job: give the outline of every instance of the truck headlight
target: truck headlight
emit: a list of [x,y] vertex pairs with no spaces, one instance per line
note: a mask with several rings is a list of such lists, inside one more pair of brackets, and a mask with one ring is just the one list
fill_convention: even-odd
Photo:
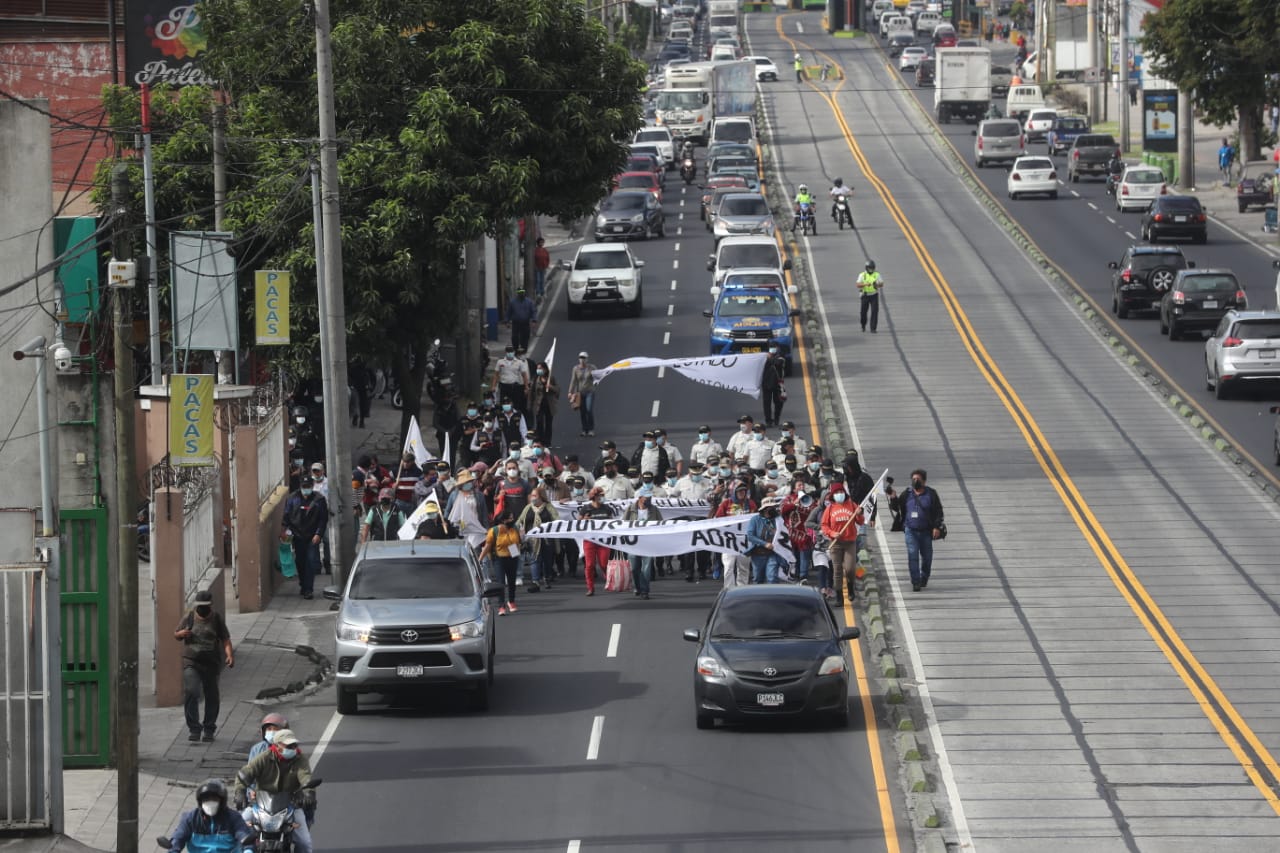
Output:
[[482,619],[478,619],[450,626],[450,640],[455,641],[466,639],[483,637],[484,633],[484,624]]
[[729,337],[731,334],[731,329],[726,327],[717,327],[713,329],[712,334],[717,337]]
[[363,643],[367,644],[372,630],[372,626],[342,621],[338,623],[337,630],[337,636],[340,641],[345,641]]

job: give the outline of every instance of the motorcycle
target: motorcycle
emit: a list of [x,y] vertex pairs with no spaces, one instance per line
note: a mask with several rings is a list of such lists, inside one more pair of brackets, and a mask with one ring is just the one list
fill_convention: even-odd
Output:
[[[297,795],[283,792],[270,793],[258,791],[249,808],[248,826],[256,835],[252,847],[245,846],[245,850],[251,849],[260,853],[292,853],[295,849],[292,838],[295,814],[299,819],[306,819],[301,814],[301,808],[294,802]],[[166,850],[171,849],[171,839],[165,836],[159,836],[155,839],[158,846]],[[323,782],[320,778],[314,778],[302,790],[314,790]]]
[[846,221],[851,229],[856,229],[852,218],[847,196],[841,195],[836,197],[834,205],[834,213],[839,229],[843,230]]
[[434,404],[441,405],[447,396],[453,389],[453,377],[449,370],[448,364],[441,352],[441,339],[435,339],[427,355],[427,395]]
[[814,220],[813,205],[808,202],[803,202],[797,205],[792,231],[793,235],[798,226],[801,230],[802,235],[812,234],[816,235],[816,224]]
[[682,177],[687,184],[692,184],[696,176],[696,167],[694,159],[690,157],[683,160],[680,171]]

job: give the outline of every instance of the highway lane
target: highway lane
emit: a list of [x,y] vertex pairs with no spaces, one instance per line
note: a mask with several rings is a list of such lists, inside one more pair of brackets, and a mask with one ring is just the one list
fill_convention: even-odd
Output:
[[[947,503],[952,536],[939,549],[939,566],[927,592],[906,592],[902,541],[877,533],[887,560],[884,578],[897,592],[896,617],[930,748],[949,799],[948,838],[984,850],[1191,850],[1210,838],[1219,850],[1256,850],[1276,835],[1276,691],[1261,687],[1278,669],[1274,638],[1280,580],[1274,558],[1277,507],[1252,493],[1247,478],[1207,447],[1112,353],[959,181],[894,87],[877,51],[815,33],[816,16],[783,16],[805,22],[804,33],[787,22],[783,41],[768,20],[749,19],[753,50],[785,55],[792,45],[837,59],[851,76],[845,85],[798,89],[792,84],[765,98],[787,186],[841,175],[857,185],[858,236],[826,234],[804,242],[840,384],[838,391],[866,460],[899,473],[921,464]],[[876,337],[859,334],[848,278],[870,252],[888,276],[885,326]],[[857,144],[848,143],[833,118],[833,105],[846,114]]]
[[[317,769],[326,780],[317,842],[322,849],[343,851],[580,850],[775,851],[785,843],[809,851],[910,849],[908,831],[888,845],[860,697],[854,696],[849,729],[808,728],[695,730],[692,705],[693,646],[681,640],[682,629],[702,626],[718,584],[687,584],[680,578],[655,581],[652,601],[601,592],[588,600],[578,579],[536,595],[521,592],[519,613],[501,618],[492,710],[472,715],[457,696],[396,702],[389,707],[362,701],[362,714],[337,721]],[[698,218],[696,191],[670,172],[664,201],[668,237],[630,244],[645,264],[643,316],[637,319],[602,314],[569,323],[562,288],[551,292],[546,323],[532,349],[540,357],[556,341],[555,375],[566,388],[570,364],[582,348],[599,367],[626,356],[705,355],[710,276],[704,265],[713,241]],[[740,413],[761,417],[758,401],[692,383],[672,372],[633,371],[612,375],[599,386],[596,437],[579,438],[576,417],[562,402],[556,425],[556,452],[577,452],[587,465],[597,457],[599,441],[612,437],[629,456],[644,430],[663,425],[686,454],[700,423],[711,423],[716,439],[726,441]],[[812,440],[804,383],[795,376],[784,417],[796,420],[803,436]],[[329,691],[310,702],[309,716],[333,707]],[[871,730],[878,748],[893,751],[878,728]],[[344,804],[357,804],[355,821],[342,814]],[[615,657],[608,655],[615,624],[618,636]]]
[[[1055,157],[1063,184],[1058,200],[1033,198],[1011,201],[1006,198],[1006,170],[998,168],[970,169],[997,201],[1054,263],[1106,314],[1112,311],[1111,271],[1106,263],[1120,260],[1127,246],[1140,243],[1140,211],[1117,212],[1102,180],[1084,178],[1078,183],[1065,182],[1065,157]],[[1275,474],[1273,443],[1274,418],[1267,409],[1280,398],[1280,382],[1243,389],[1231,400],[1219,401],[1205,383],[1204,349],[1201,337],[1193,334],[1181,341],[1170,341],[1160,333],[1156,312],[1124,319],[1111,318],[1153,365],[1163,370],[1181,390],[1179,394],[1210,414],[1236,446],[1251,454],[1263,470]],[[1275,308],[1274,286],[1275,276],[1271,256],[1220,223],[1210,220],[1208,244],[1199,245],[1178,241],[1183,253],[1200,267],[1231,268],[1244,285],[1252,308]],[[938,126],[963,159],[972,166],[972,125],[955,123]],[[931,116],[934,90],[915,88],[912,76],[897,73]],[[1029,153],[1042,154],[1046,147],[1037,142],[1029,147]]]

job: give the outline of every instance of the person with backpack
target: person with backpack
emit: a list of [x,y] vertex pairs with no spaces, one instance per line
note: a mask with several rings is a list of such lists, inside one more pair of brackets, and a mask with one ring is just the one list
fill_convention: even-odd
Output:
[[364,518],[360,533],[360,544],[370,541],[393,541],[397,539],[400,528],[404,525],[406,518],[403,512],[394,502],[394,491],[388,487],[380,490],[378,506],[370,509]]
[[[229,632],[222,614],[213,609],[213,595],[208,589],[196,593],[195,605],[183,618],[174,633],[174,638],[183,643],[183,671],[184,713],[190,741],[210,743],[214,740],[220,708],[219,678],[223,664],[230,668],[234,666],[234,652]],[[203,721],[200,715],[200,703],[203,698],[204,705]]]

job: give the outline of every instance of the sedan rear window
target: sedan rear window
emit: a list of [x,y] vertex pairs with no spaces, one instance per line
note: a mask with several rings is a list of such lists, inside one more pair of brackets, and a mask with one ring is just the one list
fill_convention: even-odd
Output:
[[1131,268],[1136,271],[1145,272],[1159,267],[1166,266],[1181,269],[1186,267],[1185,257],[1180,253],[1146,253],[1133,255],[1131,261]]
[[742,267],[778,267],[778,252],[776,248],[770,245],[749,245],[747,246],[727,246],[722,249],[719,257],[718,264],[721,268]]
[[625,251],[602,251],[578,254],[575,268],[581,270],[611,269],[618,268],[626,268],[631,266],[628,255]]
[[1017,164],[1018,170],[1053,169],[1054,163],[1046,158],[1031,158],[1020,160]]
[[1057,116],[1057,112],[1050,110],[1044,111],[1035,111],[1030,114],[1030,120],[1036,121],[1043,120],[1054,120]]
[[1117,144],[1112,136],[1103,134],[1091,134],[1078,137],[1075,143],[1077,147],[1115,147]]
[[712,639],[741,639],[794,638],[823,639],[831,637],[832,633],[827,620],[815,602],[800,600],[741,599],[727,602],[718,610],[715,620],[708,631]]
[[645,203],[645,195],[638,193],[627,193],[611,196],[606,199],[602,206],[601,210],[621,210],[623,211],[644,209]]
[[1238,321],[1233,332],[1235,336],[1248,340],[1267,339],[1275,339],[1280,338],[1280,320],[1270,319],[1253,319]]
[[1200,213],[1202,208],[1197,198],[1186,197],[1179,197],[1175,198],[1164,198],[1159,205],[1161,210],[1165,211],[1181,213]]
[[669,132],[664,131],[642,130],[637,133],[636,142],[670,142],[670,137]]
[[465,561],[457,559],[404,558],[406,559],[369,560],[362,563],[353,580],[349,597],[358,600],[444,598],[470,597],[476,593],[471,570]]

